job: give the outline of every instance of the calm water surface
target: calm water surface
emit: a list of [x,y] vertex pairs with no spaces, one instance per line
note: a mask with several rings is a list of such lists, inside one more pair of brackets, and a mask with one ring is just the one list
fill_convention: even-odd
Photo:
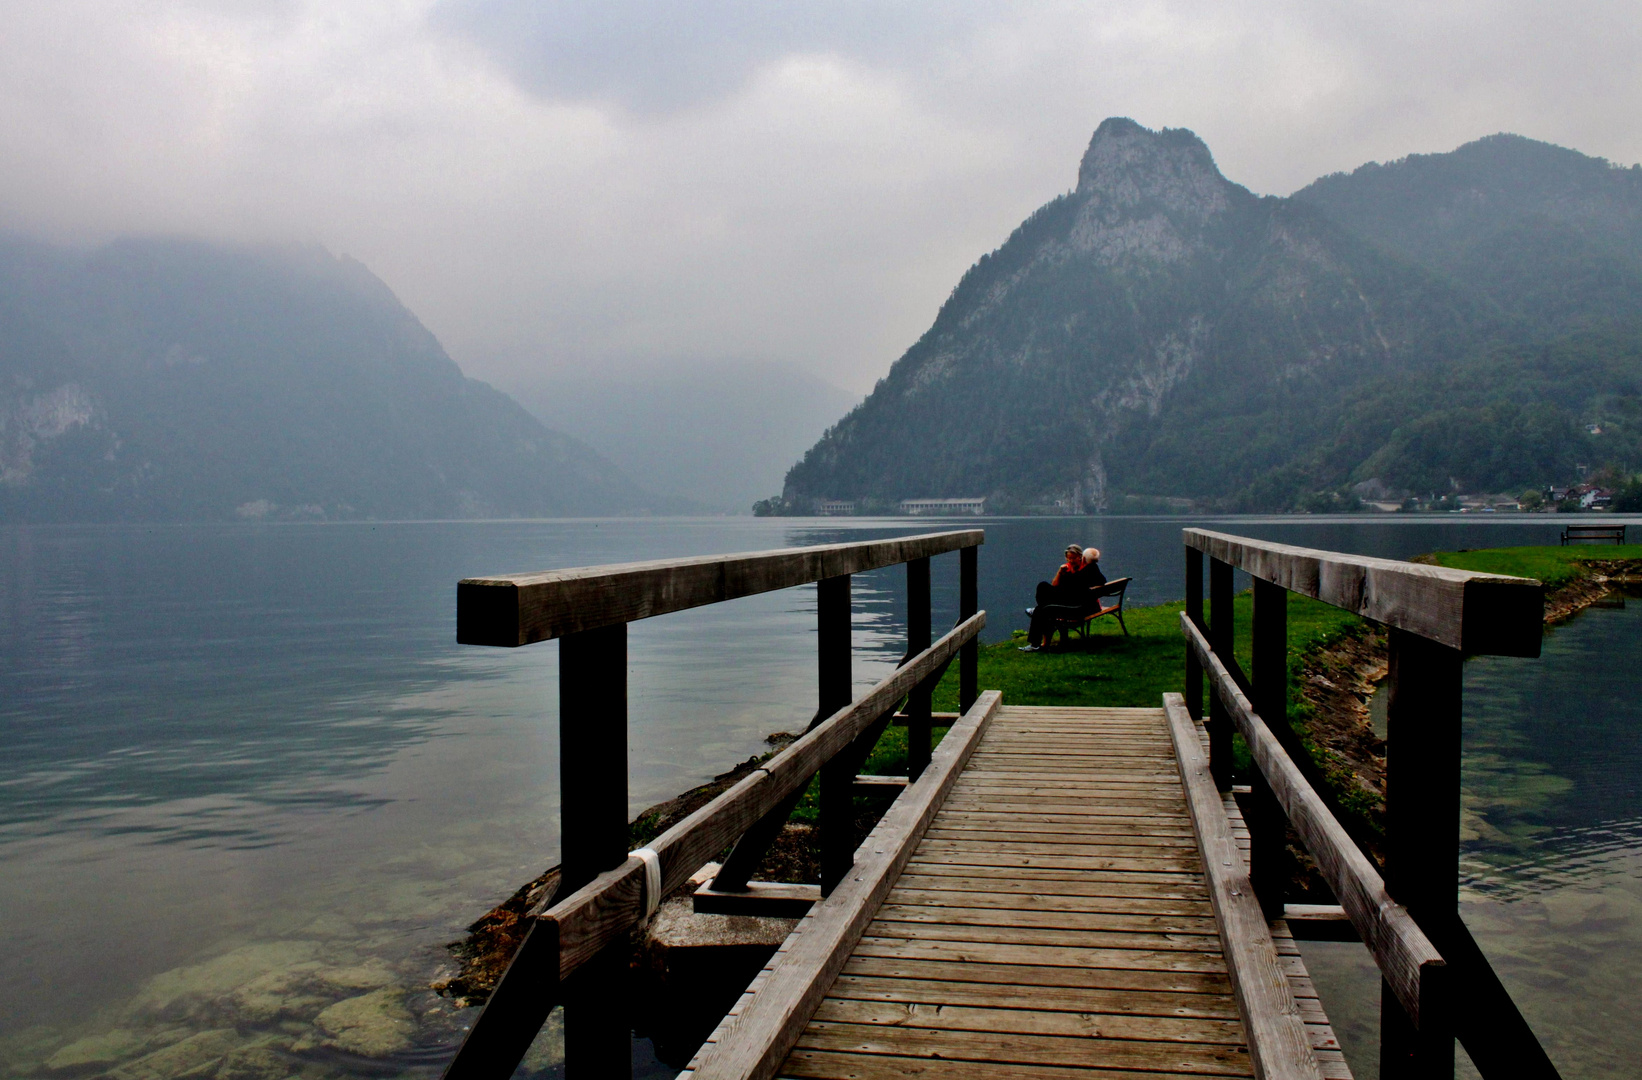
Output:
[[[123,1063],[127,1075],[177,1075],[226,1055],[236,1080],[281,1076],[292,1052],[312,1076],[435,1074],[466,1018],[423,988],[450,965],[444,948],[474,917],[557,858],[556,645],[497,651],[454,645],[454,582],[462,576],[876,537],[974,523],[737,519],[245,526],[0,528],[0,1060],[17,1076],[94,1074]],[[1550,635],[1541,661],[1473,661],[1467,671],[1467,918],[1568,1076],[1614,1075],[1642,1058],[1642,1010],[1629,989],[1642,965],[1642,727],[1629,683],[1642,664],[1642,601],[1587,613]],[[635,812],[762,751],[766,734],[800,727],[814,710],[812,587],[635,623],[630,636],[630,799]],[[1099,546],[1109,575],[1134,574],[1131,602],[1160,602],[1182,595],[1180,519],[986,520],[980,587],[994,641],[1025,622],[1021,608],[1069,539]],[[1554,542],[1558,520],[1242,518],[1210,526],[1292,543],[1395,557],[1440,548]],[[904,646],[902,574],[888,570],[856,579],[856,682],[866,686],[888,670]],[[1351,1050],[1372,1045],[1372,1009],[1354,946],[1318,950],[1312,965]],[[956,556],[935,562],[936,621],[950,623],[956,608]]]

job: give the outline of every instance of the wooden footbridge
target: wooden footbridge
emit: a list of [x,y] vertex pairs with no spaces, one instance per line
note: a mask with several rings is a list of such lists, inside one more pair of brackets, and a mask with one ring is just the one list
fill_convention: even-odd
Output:
[[[445,1075],[452,1080],[510,1078],[553,1007],[564,1006],[567,1076],[629,1076],[628,939],[663,899],[722,857],[710,889],[716,911],[796,892],[749,879],[804,790],[819,775],[822,878],[815,903],[681,1074],[696,1079],[951,1077],[955,1080],[1191,1077],[1344,1078],[1352,1076],[1295,944],[1296,933],[1362,940],[1382,972],[1381,1077],[1452,1077],[1457,1038],[1487,1079],[1558,1075],[1457,915],[1461,658],[1472,653],[1538,656],[1544,591],[1537,582],[1292,547],[1186,529],[1185,686],[1152,708],[1047,708],[1012,705],[978,686],[977,530],[774,551],[467,580],[458,585],[458,640],[505,647],[561,639],[562,887],[542,911]],[[626,624],[639,618],[816,582],[820,710],[803,737],[637,853],[627,851]],[[1285,604],[1290,591],[1338,605],[1389,627],[1392,657],[1384,869],[1336,820],[1286,719],[1288,684]],[[851,700],[850,575],[897,564],[907,565],[908,655],[893,675]],[[866,756],[891,722],[907,726],[910,776],[864,843],[853,844],[853,800]],[[932,641],[930,558],[959,551],[959,621]],[[1305,847],[1339,901],[1329,908],[1285,904],[1291,841]],[[1254,578],[1251,679],[1234,659],[1233,569]],[[930,695],[951,662],[959,662],[960,713],[934,716]],[[1246,776],[1233,775],[1234,730],[1253,759]],[[1208,615],[1204,618],[1204,555],[1209,563]],[[934,724],[949,728],[932,750]]]

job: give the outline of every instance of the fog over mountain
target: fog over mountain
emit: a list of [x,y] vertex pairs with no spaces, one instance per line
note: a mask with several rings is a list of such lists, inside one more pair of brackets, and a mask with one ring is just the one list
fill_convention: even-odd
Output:
[[551,427],[579,438],[652,490],[690,499],[719,512],[746,513],[753,502],[780,491],[787,466],[861,398],[795,368],[771,363],[721,361],[679,363],[557,377],[510,387],[519,401]]
[[363,264],[313,248],[244,248],[177,240],[129,240],[77,251],[12,239],[0,241],[0,521],[458,518],[642,513],[685,509],[686,501],[647,493],[590,447],[547,428],[502,392],[464,376],[432,335]]
[[1261,197],[1222,176],[1204,142],[1186,129],[1149,130],[1127,119],[1107,119],[1093,134],[1073,191],[1046,204],[965,274],[927,332],[896,362],[871,395],[824,436],[787,475],[787,508],[801,512],[820,498],[855,498],[886,505],[905,497],[989,495],[995,509],[1135,506],[1131,499],[1184,499],[1220,509],[1267,510],[1336,506],[1351,485],[1371,481],[1410,492],[1502,490],[1570,480],[1579,464],[1642,467],[1642,172],[1514,135],[1490,136],[1447,154],[1419,155],[1322,179],[1289,198]]

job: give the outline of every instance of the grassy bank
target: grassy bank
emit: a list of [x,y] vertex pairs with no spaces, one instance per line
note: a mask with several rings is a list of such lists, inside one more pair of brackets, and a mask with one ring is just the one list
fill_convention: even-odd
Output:
[[1593,564],[1620,562],[1642,562],[1642,545],[1578,545],[1465,550],[1433,553],[1416,557],[1415,561],[1472,571],[1535,578],[1544,583],[1548,591],[1567,587],[1591,575]]

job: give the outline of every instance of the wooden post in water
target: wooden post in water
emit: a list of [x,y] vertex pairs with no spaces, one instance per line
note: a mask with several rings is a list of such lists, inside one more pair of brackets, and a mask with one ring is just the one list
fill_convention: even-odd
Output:
[[[960,577],[959,622],[978,613],[978,548],[973,545],[960,549]],[[972,640],[962,646],[959,656],[960,686],[959,713],[967,713],[978,697],[978,641]]]
[[[1233,578],[1231,565],[1211,556],[1209,560],[1210,604],[1208,636],[1210,645],[1217,654],[1226,658],[1233,657]],[[1231,747],[1232,722],[1218,694],[1210,694],[1208,731],[1210,740],[1210,767],[1218,788],[1227,792],[1232,787],[1232,770]]]
[[[1288,689],[1286,615],[1287,589],[1256,577],[1253,590],[1252,643],[1252,705],[1273,732],[1289,731],[1287,716]],[[1286,817],[1260,768],[1250,769],[1249,812],[1245,815],[1251,838],[1250,861],[1251,882],[1267,918],[1281,918],[1289,871]]]
[[[1394,627],[1389,630],[1385,845],[1385,883],[1391,897],[1405,906],[1446,957],[1451,950],[1440,930],[1456,918],[1458,895],[1461,759],[1462,655],[1459,650]],[[1454,1048],[1451,1028],[1425,1022],[1418,1033],[1382,982],[1381,1075],[1388,1080],[1411,1076],[1424,1080],[1448,1080],[1454,1075]]]
[[[1206,634],[1207,630],[1203,614],[1203,576],[1202,553],[1187,545],[1185,549],[1186,612],[1193,624]],[[1185,694],[1188,713],[1194,722],[1202,722],[1203,676],[1202,665],[1189,641],[1186,646],[1185,673]]]
[[[922,558],[907,562],[907,591],[908,659],[928,649],[932,643],[930,559]],[[907,705],[908,776],[916,781],[930,762],[932,750],[931,721],[933,686],[923,686],[909,694]]]
[[[852,698],[851,649],[851,581],[848,575],[822,579],[817,584],[819,717],[825,717],[848,705]],[[854,798],[853,789],[857,766],[851,761],[832,761],[821,769],[820,820],[822,856],[822,892],[825,896],[845,877],[853,864]]]
[[[556,898],[564,898],[605,871],[621,865],[628,857],[627,693],[627,627],[624,623],[562,636],[560,643],[561,878]],[[610,946],[571,977],[565,988],[565,1069],[572,1076],[628,1077],[631,1070],[631,1028],[627,1007],[628,950],[625,940]]]

